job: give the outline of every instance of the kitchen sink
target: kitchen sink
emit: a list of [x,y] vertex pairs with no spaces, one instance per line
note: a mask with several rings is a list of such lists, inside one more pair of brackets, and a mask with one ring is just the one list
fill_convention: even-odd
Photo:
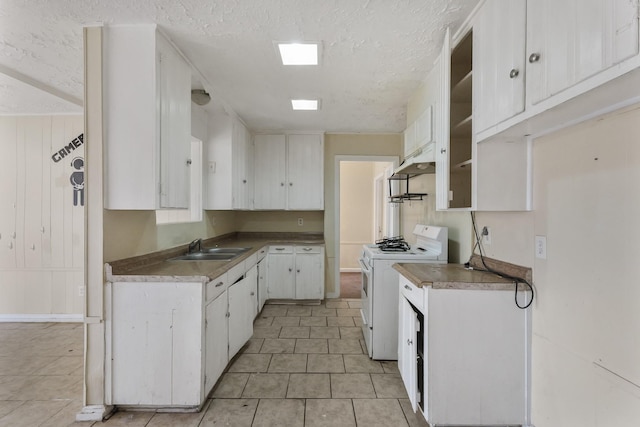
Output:
[[242,247],[214,247],[210,248],[202,248],[201,253],[214,254],[240,254],[248,251],[252,248]]
[[216,253],[198,252],[184,255],[169,259],[169,261],[179,261],[183,260],[188,261],[209,261],[213,260],[218,261],[225,261],[230,260],[234,258],[240,254],[238,253]]

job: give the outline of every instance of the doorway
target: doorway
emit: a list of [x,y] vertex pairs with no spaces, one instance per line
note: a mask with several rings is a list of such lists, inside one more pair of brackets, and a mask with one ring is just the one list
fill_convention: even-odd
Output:
[[337,160],[336,171],[337,219],[336,230],[336,284],[339,284],[339,298],[360,298],[361,284],[359,258],[364,244],[371,244],[381,237],[395,235],[399,229],[398,205],[388,203],[388,179],[397,163],[397,158],[385,156],[342,156]]

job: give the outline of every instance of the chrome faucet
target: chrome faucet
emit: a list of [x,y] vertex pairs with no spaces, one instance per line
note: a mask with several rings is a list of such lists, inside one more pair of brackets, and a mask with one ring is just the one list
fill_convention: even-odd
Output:
[[196,247],[197,248],[197,252],[201,252],[202,248],[201,250],[202,239],[200,238],[198,238],[189,243],[188,248],[188,254],[195,252]]

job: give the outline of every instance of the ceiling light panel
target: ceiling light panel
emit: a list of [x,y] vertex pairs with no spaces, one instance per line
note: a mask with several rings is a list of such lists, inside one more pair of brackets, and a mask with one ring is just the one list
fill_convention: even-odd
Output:
[[319,48],[317,43],[277,43],[283,65],[318,65]]
[[292,99],[291,101],[293,110],[318,110],[319,106],[319,100],[315,99]]

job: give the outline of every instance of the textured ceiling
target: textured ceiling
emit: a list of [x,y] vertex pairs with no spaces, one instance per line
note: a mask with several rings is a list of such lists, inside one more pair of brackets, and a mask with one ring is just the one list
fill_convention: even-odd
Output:
[[[80,0],[0,0],[0,72],[21,76],[45,90],[45,98],[52,93],[64,94],[65,101],[47,103],[53,112],[79,110],[72,100],[82,99],[83,87],[82,58],[82,26],[96,24],[157,23],[200,71],[205,79],[202,84],[238,114],[252,130],[318,130],[350,132],[397,132],[404,129],[407,101],[431,68],[440,48],[446,26],[456,29],[479,1],[460,0]],[[321,41],[323,48],[320,67],[283,67],[273,45],[273,41]],[[14,97],[21,94],[24,85],[10,86],[11,78],[0,80],[0,113],[30,113],[30,107],[41,111],[43,106],[29,96],[18,102]],[[293,112],[288,99],[318,97],[323,101],[319,112]]]

